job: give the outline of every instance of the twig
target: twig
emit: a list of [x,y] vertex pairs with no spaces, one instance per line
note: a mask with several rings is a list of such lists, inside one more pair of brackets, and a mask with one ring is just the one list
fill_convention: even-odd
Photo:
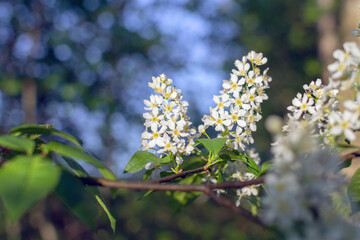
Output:
[[252,213],[245,209],[239,206],[240,207],[238,207],[232,203],[232,202],[227,199],[219,197],[212,191],[209,189],[203,193],[205,193],[207,195],[220,205],[224,206],[237,213],[243,216],[253,222],[263,227],[266,227],[264,223],[258,217],[253,215]]
[[360,157],[360,151],[355,151],[344,155],[341,157],[341,161],[344,162],[349,161],[357,157]]
[[200,172],[203,172],[209,170],[209,168],[206,164],[205,166],[198,168],[185,171],[181,172],[177,174],[172,175],[158,179],[156,179],[148,182],[155,183],[160,183],[169,182],[176,179],[177,178],[184,178],[189,175],[192,174]]

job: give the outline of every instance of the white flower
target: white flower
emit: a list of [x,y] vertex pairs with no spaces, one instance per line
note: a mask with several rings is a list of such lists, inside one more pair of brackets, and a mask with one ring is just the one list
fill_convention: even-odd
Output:
[[313,114],[315,113],[315,109],[314,104],[315,103],[314,99],[310,98],[309,98],[307,94],[302,95],[299,93],[298,93],[296,99],[295,97],[292,101],[293,106],[289,107],[288,106],[288,110],[293,111],[295,119],[299,119],[303,113],[308,113]]
[[233,74],[231,74],[231,76],[230,80],[224,80],[222,85],[225,91],[229,93],[233,93],[236,99],[237,98],[239,97],[239,94],[242,89],[241,85],[242,86],[245,82],[245,80],[244,78],[238,79],[237,75]]
[[147,132],[143,132],[142,137],[142,139],[150,139],[148,146],[151,148],[154,148],[157,144],[157,146],[162,147],[164,146],[164,140],[162,136],[163,133],[165,132],[166,128],[167,127],[163,126],[159,129],[154,125],[151,126],[152,133]]
[[147,127],[153,127],[151,126],[157,127],[159,126],[159,122],[163,119],[164,119],[164,117],[163,115],[159,115],[160,113],[158,108],[153,108],[151,113],[144,113],[143,116],[146,120],[144,124]]
[[244,117],[247,112],[243,109],[240,109],[239,106],[235,106],[235,108],[232,104],[230,107],[230,119],[232,122],[233,123],[237,124],[241,127],[245,127],[246,125],[246,123],[242,117]]
[[214,95],[213,97],[213,101],[218,105],[213,109],[216,110],[218,109],[221,110],[229,106],[230,104],[229,100],[229,96],[226,94],[225,94],[218,96]]
[[246,57],[243,57],[242,61],[238,60],[236,60],[234,64],[235,64],[235,66],[239,69],[237,70],[233,69],[232,72],[238,76],[245,76],[248,71],[250,68],[250,64],[245,62],[247,61]]
[[171,138],[165,133],[164,132],[163,139],[163,144],[162,149],[158,150],[158,153],[172,152],[174,155],[177,151],[177,147],[176,149],[175,143],[173,143]]
[[239,107],[240,108],[244,108],[242,109],[249,110],[251,108],[250,104],[246,103],[248,100],[247,101],[247,96],[248,95],[244,94],[239,98],[232,98],[229,100],[231,104],[233,104]]
[[187,110],[188,102],[184,101],[181,101],[182,97],[181,91],[172,86],[173,81],[164,74],[161,74],[160,76],[152,78],[152,82],[149,83],[149,87],[153,88],[158,95],[151,95],[150,100],[145,100],[145,110],[151,110],[151,112],[147,112],[142,115],[146,119],[144,124],[146,128],[142,135],[142,146],[144,150],[154,148],[158,154],[167,153],[165,152],[171,153],[176,157],[177,154],[187,154],[191,152],[191,145],[194,145],[193,140],[190,139],[190,135],[195,135],[196,131],[191,125],[190,119],[187,115]]
[[214,111],[212,112],[212,116],[215,126],[215,130],[218,131],[223,131],[225,130],[224,125],[226,126],[230,126],[231,122],[231,121],[229,117],[228,112],[220,112]]
[[156,95],[151,95],[150,97],[150,101],[148,100],[144,100],[144,104],[148,107],[145,107],[145,110],[153,110],[154,108],[158,108],[162,102],[163,100],[162,96]]
[[256,124],[254,124],[262,118],[260,114],[256,113],[255,115],[253,112],[251,112],[247,115],[246,120],[247,124],[251,130],[252,132],[256,131],[257,127],[256,129]]
[[[261,111],[260,104],[269,97],[265,93],[265,89],[269,88],[268,83],[272,80],[267,74],[268,68],[261,75],[261,70],[258,66],[266,63],[267,59],[263,57],[262,53],[256,53],[252,50],[248,55],[241,60],[235,60],[235,65],[238,69],[233,69],[229,80],[223,80],[223,90],[219,92],[223,95],[213,97],[216,107],[210,109],[210,116],[205,115],[202,119],[205,128],[209,126],[215,126],[215,130],[219,132],[219,137],[224,137],[229,138],[228,145],[236,149],[245,149],[245,144],[251,144],[255,141],[252,136],[252,131],[256,131],[256,122],[261,119]],[[250,60],[251,64],[246,61]]]
[[263,64],[267,63],[267,58],[262,56],[264,55],[261,53],[257,53],[253,51],[252,51],[248,53],[247,58],[249,61],[254,63],[259,66],[259,65],[263,65]]
[[354,130],[358,129],[360,126],[360,122],[358,121],[359,115],[355,113],[355,114],[349,111],[345,110],[343,114],[335,113],[331,113],[329,117],[329,123],[331,127],[330,131],[333,135],[338,136],[342,134],[344,134],[346,138],[350,141],[353,141],[355,138]]

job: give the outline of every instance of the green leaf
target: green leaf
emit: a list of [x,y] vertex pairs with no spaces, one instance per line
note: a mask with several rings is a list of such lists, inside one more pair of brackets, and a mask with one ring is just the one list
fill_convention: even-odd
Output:
[[18,156],[14,158],[1,168],[0,169],[0,195],[2,198],[9,217],[11,221],[17,221],[30,207],[43,198],[53,190],[58,182],[60,174],[60,169],[53,165],[51,161],[43,158],[38,155],[33,156]]
[[96,220],[99,211],[98,204],[95,198],[85,188],[82,182],[78,179],[67,172],[63,172],[59,183],[55,191],[57,196],[71,212],[83,222],[88,225],[92,229],[96,229]]
[[143,177],[143,181],[147,181],[151,179],[152,172],[156,169],[155,168],[151,168],[153,169],[146,170]]
[[261,165],[261,168],[260,175],[264,175],[265,174],[273,168],[273,163],[269,161],[265,162]]
[[202,139],[197,139],[196,141],[200,143],[213,154],[214,157],[217,156],[220,151],[226,143],[227,139],[225,138],[218,138],[210,139],[204,138]]
[[336,172],[337,172],[343,169],[343,168],[347,168],[351,166],[352,162],[352,160],[348,160],[346,161],[342,161],[338,164],[336,168]]
[[220,157],[228,160],[230,157],[231,161],[242,161],[245,163],[246,163],[248,171],[251,173],[253,173],[257,178],[260,174],[260,170],[259,167],[252,158],[251,158],[245,153],[241,153],[236,150],[233,150],[229,151],[224,151],[224,152]]
[[[198,197],[203,193],[200,192],[166,192],[167,195],[169,199],[169,203],[171,210],[175,213],[177,213],[190,204]],[[201,183],[201,177],[197,175],[191,175],[193,176],[188,176],[188,177],[177,182],[180,184],[192,184]]]
[[161,178],[173,175],[176,174],[172,171],[162,171],[161,173],[160,171],[160,176]]
[[218,168],[216,172],[217,176],[217,183],[220,183],[225,181],[225,179],[221,168]]
[[43,148],[48,151],[52,151],[57,153],[62,156],[65,157],[73,159],[77,159],[82,160],[95,166],[96,166],[106,179],[116,179],[115,175],[99,160],[90,154],[86,152],[81,148],[76,147],[67,145],[57,142],[51,141],[53,142],[50,142],[46,145],[42,145]]
[[149,152],[145,151],[137,151],[132,157],[125,168],[126,173],[127,172],[134,173],[139,171],[143,169],[143,168],[147,163],[152,162],[161,164],[165,164],[170,162],[171,161],[169,156],[167,156],[163,158],[158,158],[153,154]]
[[111,213],[107,207],[103,198],[98,189],[99,188],[91,187],[87,187],[86,189],[91,192],[96,199],[98,203],[102,208],[107,215],[108,218],[110,222],[111,227],[114,233],[115,233],[116,229],[116,220]]
[[[96,187],[86,187],[85,189],[93,195],[99,204],[107,215],[110,222],[111,227],[113,231],[114,233],[116,229],[116,220],[112,215],[107,207],[103,198],[98,188]],[[71,159],[67,158],[63,158],[69,166],[70,166],[77,176],[83,177],[87,177],[89,176],[88,174],[82,166],[75,161]]]
[[29,136],[37,137],[43,135],[55,135],[63,138],[71,142],[77,146],[81,147],[81,141],[75,137],[67,133],[62,132],[56,129],[52,128],[53,125],[21,125],[19,126],[14,128],[10,130],[9,134],[14,135],[18,135],[25,134]]
[[247,156],[246,157],[246,162],[248,171],[253,174],[257,177],[260,175],[260,170],[258,166],[253,159]]
[[35,146],[35,142],[32,140],[27,138],[14,136],[4,135],[6,136],[0,136],[0,146],[2,146],[6,148],[18,151],[25,152],[29,155],[30,155],[33,153]]
[[141,201],[142,200],[149,195],[154,192],[154,190],[150,190],[148,191],[137,200],[137,201]]
[[353,213],[355,213],[359,211],[360,209],[360,167],[355,173],[352,178],[348,187],[348,194],[351,206],[352,212]]

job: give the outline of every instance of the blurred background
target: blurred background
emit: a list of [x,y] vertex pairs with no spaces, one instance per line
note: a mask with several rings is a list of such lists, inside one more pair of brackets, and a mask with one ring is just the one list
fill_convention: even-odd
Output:
[[[326,65],[333,62],[331,54],[345,40],[359,41],[349,34],[360,23],[359,1],[353,0],[287,0],[177,0],[22,0],[9,0],[0,2],[0,132],[5,133],[14,126],[26,123],[55,124],[55,128],[74,134],[83,140],[85,148],[100,158],[121,178],[133,178],[122,173],[127,162],[140,145],[140,137],[143,130],[143,100],[149,98],[151,90],[147,85],[151,77],[164,73],[174,80],[175,86],[181,89],[185,99],[189,102],[189,116],[196,127],[212,105],[212,96],[221,90],[222,80],[229,79],[234,60],[239,59],[250,50],[261,52],[268,58],[269,75],[274,79],[268,92],[269,100],[263,104],[263,120],[259,122],[255,138],[255,146],[264,161],[270,159],[269,148],[271,140],[263,125],[265,118],[272,114],[285,116],[286,109],[297,92],[302,90],[302,85],[320,77],[327,79]],[[125,192],[115,200],[108,199],[118,223],[117,239],[260,239],[264,237],[257,227],[228,211],[208,202],[206,198],[200,198],[182,212],[174,214],[168,209],[165,194],[158,193],[137,203],[141,193]],[[1,219],[0,239],[110,239],[112,235],[105,216],[99,216],[99,231],[91,231],[68,212],[54,196],[50,197],[37,206],[19,222],[11,225]]]

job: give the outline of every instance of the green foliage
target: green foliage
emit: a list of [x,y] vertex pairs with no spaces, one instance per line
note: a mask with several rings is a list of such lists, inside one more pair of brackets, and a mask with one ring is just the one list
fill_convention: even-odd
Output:
[[54,167],[51,161],[38,155],[32,156],[21,156],[21,155],[14,158],[8,163],[0,169],[0,191],[0,195],[3,200],[8,216],[11,221],[17,221],[30,207],[50,193],[55,188],[60,176],[60,168]]
[[46,145],[42,145],[42,148],[46,151],[52,151],[64,157],[70,158],[75,160],[76,159],[82,160],[93,165],[97,167],[104,177],[108,179],[116,179],[115,175],[99,160],[90,154],[86,152],[82,149],[80,148],[67,145],[57,142],[51,141],[53,142],[50,142]]
[[261,168],[260,175],[264,175],[265,174],[273,168],[273,163],[268,161],[269,162],[264,162],[261,166]]
[[360,210],[360,169],[358,169],[353,176],[349,185],[348,186],[348,196],[350,201],[352,212],[353,213],[359,212]]
[[12,136],[6,135],[8,136],[0,136],[0,146],[10,149],[22,152],[26,152],[27,155],[31,155],[33,153],[35,146],[35,142],[32,140],[27,138],[21,137]]
[[225,150],[220,157],[223,161],[241,161],[245,163],[249,172],[253,174],[257,177],[259,176],[261,172],[258,165],[257,165],[253,159],[249,157],[246,153],[242,153],[236,150]]
[[[98,188],[96,187],[86,187],[86,190],[96,199],[98,203],[104,211],[106,213],[111,225],[113,232],[115,232],[116,228],[116,220],[113,216],[110,211],[107,207],[103,198]],[[77,176],[82,177],[87,177],[89,176],[87,172],[83,169],[81,165],[80,165],[75,161],[71,159],[65,158],[64,159],[70,168],[74,171]],[[91,223],[87,225],[91,226]],[[67,206],[69,207],[69,203]],[[71,176],[70,174],[67,175]],[[77,214],[81,214],[81,211],[80,213]],[[65,177],[68,178],[68,177],[69,176]],[[81,216],[80,219],[82,218]]]
[[19,126],[14,128],[10,130],[9,134],[17,136],[22,135],[29,137],[31,139],[36,138],[43,135],[53,135],[61,137],[69,141],[79,147],[81,147],[81,141],[74,136],[71,135],[67,133],[62,132],[54,128],[53,129],[53,125],[21,125]]
[[96,219],[99,213],[98,209],[98,205],[96,200],[84,187],[81,181],[68,173],[63,172],[61,176],[60,181],[57,187],[55,192],[59,199],[68,207],[71,212],[90,227],[94,230],[96,227]]
[[170,162],[171,160],[169,156],[168,156],[164,158],[159,158],[155,156],[155,155],[145,151],[137,151],[132,157],[129,161],[125,169],[126,172],[134,173],[139,171],[142,170],[147,163],[152,162],[161,164],[165,164]]
[[[96,218],[99,214],[99,210],[103,209],[109,219],[111,227],[115,233],[116,220],[107,207],[98,187],[87,187],[76,177],[89,177],[89,175],[77,161],[81,160],[91,164],[98,168],[105,178],[110,179],[115,179],[114,174],[99,160],[92,155],[86,152],[81,146],[81,141],[69,134],[65,133],[53,128],[52,125],[22,125],[10,130],[10,135],[0,136],[0,144],[3,148],[3,164],[0,169],[0,181],[7,184],[0,184],[0,197],[2,198],[8,217],[11,221],[16,221],[33,205],[54,191],[58,197],[69,209],[71,212],[90,227],[96,229]],[[40,138],[44,135],[52,135],[63,138],[75,146],[52,141],[47,144]],[[53,152],[59,154],[63,158],[57,160],[61,166],[54,164],[48,157],[48,152]],[[7,151],[11,154],[4,155]],[[30,156],[35,152],[37,155]],[[28,156],[22,155],[25,152]]]
[[205,138],[201,139],[197,139],[196,141],[201,144],[208,150],[211,152],[213,157],[216,157],[219,153],[226,143],[227,139],[225,138],[218,138],[210,139]]
[[[167,192],[168,199],[171,210],[175,213],[177,213],[190,204],[197,198],[202,194],[199,192]],[[181,180],[176,181],[178,182],[176,183],[183,184],[190,184],[201,183],[201,176],[197,175],[193,175]]]

